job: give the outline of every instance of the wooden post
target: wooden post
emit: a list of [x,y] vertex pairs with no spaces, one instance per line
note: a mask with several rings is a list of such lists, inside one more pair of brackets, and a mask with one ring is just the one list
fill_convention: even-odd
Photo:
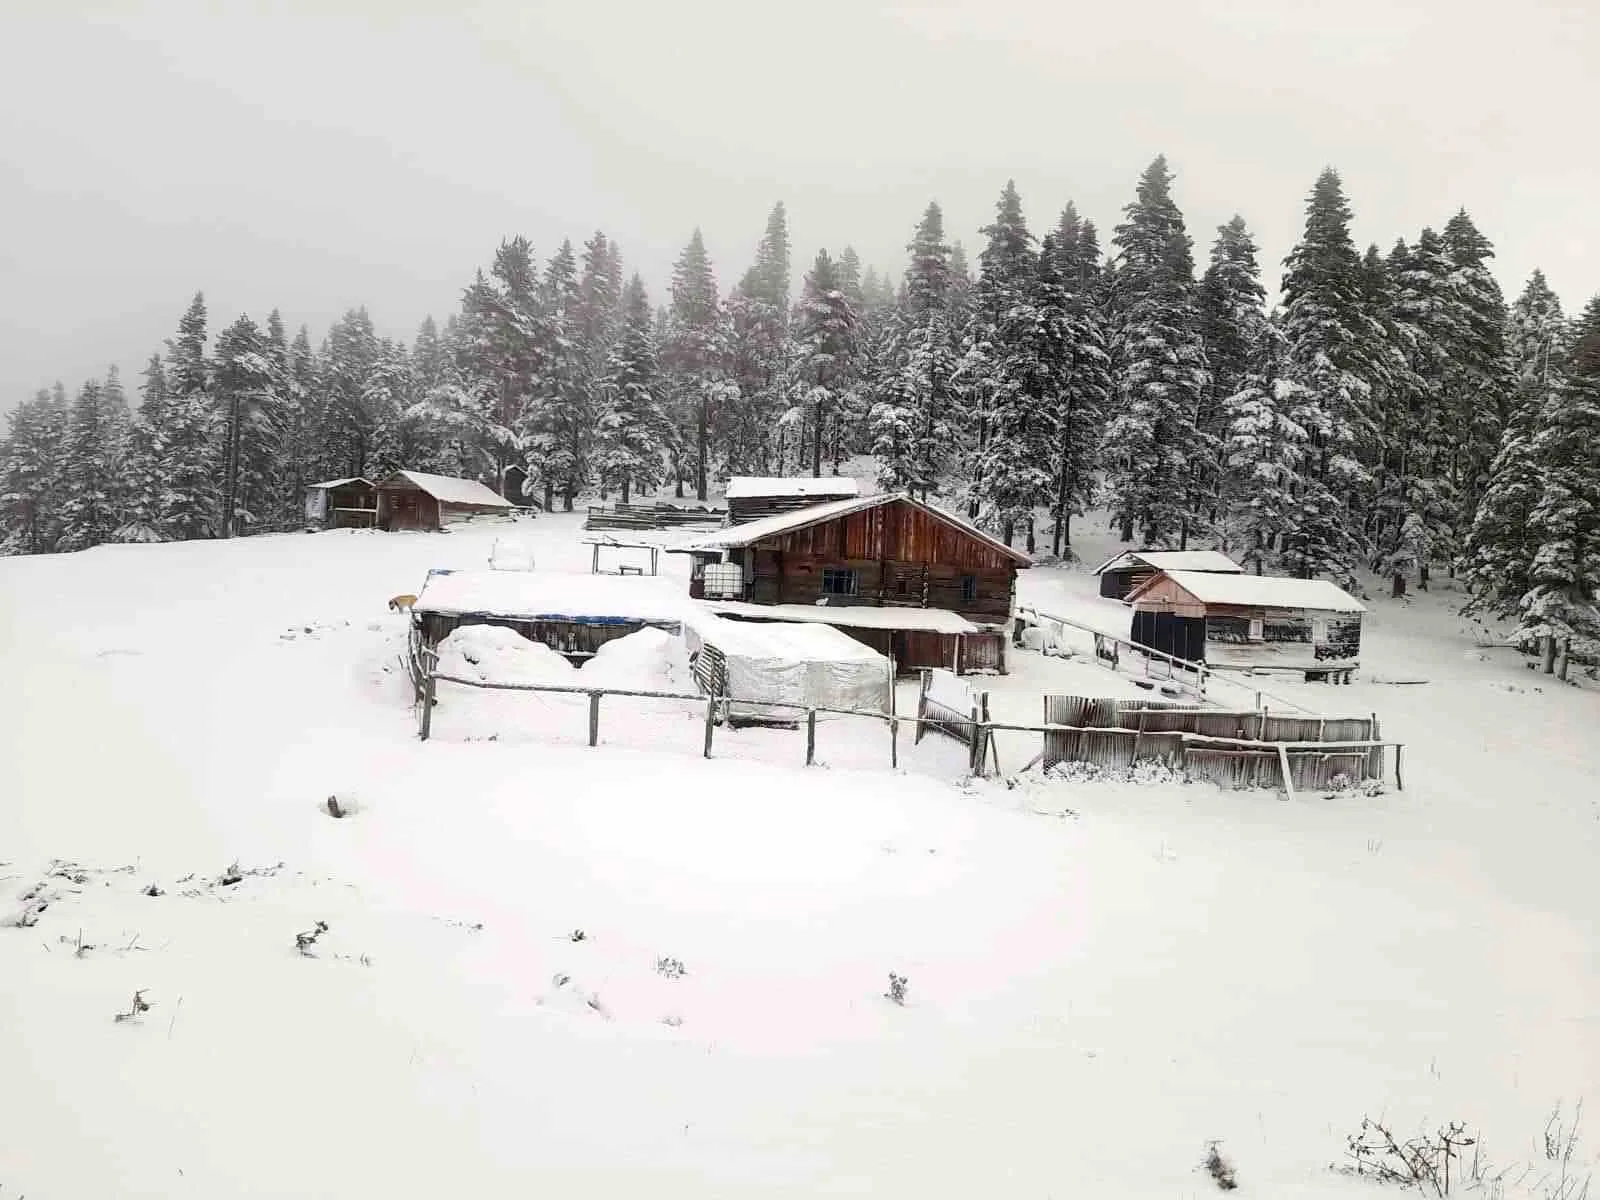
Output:
[[425,741],[429,739],[431,731],[431,715],[435,703],[436,679],[434,672],[430,667],[425,676],[420,721],[419,739]]
[[600,705],[602,693],[597,691],[589,693],[589,732],[588,743],[590,747],[596,746],[598,741]]
[[1140,744],[1144,735],[1147,715],[1146,710],[1140,709],[1138,726],[1133,743],[1131,765],[1137,763]]
[[816,729],[816,709],[807,709],[806,722],[806,766],[814,765],[815,757]]
[[897,717],[891,715],[888,721],[891,744],[891,768],[898,768],[898,728],[899,722]]
[[1395,748],[1395,763],[1397,788],[1400,792],[1404,790],[1402,763],[1403,748],[1403,744],[1396,743]]
[[953,654],[952,673],[959,676],[960,675],[962,640],[962,634],[956,634],[954,644]]
[[1285,744],[1280,742],[1278,746],[1278,753],[1283,779],[1285,792],[1288,799],[1294,799],[1296,795],[1289,758]]
[[704,743],[704,757],[708,758],[712,757],[713,736],[717,706],[717,699],[713,697],[707,701],[706,708]]
[[[984,773],[987,756],[994,750],[993,741],[993,733],[989,726],[990,719],[989,692],[981,693],[980,702],[980,708],[984,724],[982,732],[982,749],[979,759],[979,774]],[[997,775],[998,773],[998,761],[997,752],[994,752],[994,759]]]
[[599,574],[599,564],[600,546],[598,541],[592,546],[592,561],[591,574]]
[[919,672],[919,695],[916,713],[918,722],[914,736],[914,745],[919,744],[925,734],[926,698],[930,680],[930,671],[922,668]]

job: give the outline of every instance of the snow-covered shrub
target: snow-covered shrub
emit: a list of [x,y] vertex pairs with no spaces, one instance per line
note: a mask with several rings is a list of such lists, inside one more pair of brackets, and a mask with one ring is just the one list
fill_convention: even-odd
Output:
[[655,969],[658,974],[669,979],[680,979],[686,975],[686,968],[680,959],[669,957],[661,957],[656,960]]
[[885,996],[895,1004],[903,1006],[905,1002],[908,988],[908,980],[906,976],[890,971],[889,976],[889,988]]
[[1222,1191],[1234,1190],[1238,1186],[1234,1167],[1220,1152],[1220,1142],[1213,1141],[1208,1144],[1204,1165],[1208,1173]]

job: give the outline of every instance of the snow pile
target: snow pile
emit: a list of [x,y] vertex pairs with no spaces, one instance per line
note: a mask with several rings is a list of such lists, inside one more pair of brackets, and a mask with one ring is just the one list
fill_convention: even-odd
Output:
[[1074,761],[1059,763],[1048,768],[1044,773],[1047,778],[1057,782],[1082,783],[1123,782],[1146,786],[1181,784],[1188,782],[1183,773],[1162,760],[1145,760],[1127,768],[1115,769],[1088,762]]
[[541,643],[533,642],[505,627],[476,625],[461,627],[451,632],[439,645],[439,673],[493,683],[572,683],[576,671],[560,654]]
[[683,692],[687,693],[695,690],[689,666],[687,651],[682,639],[655,628],[645,628],[602,645],[593,658],[584,665],[579,673],[578,682],[626,689]]
[[531,571],[535,569],[534,556],[531,549],[519,540],[497,538],[492,546],[488,564],[492,570],[509,571]]

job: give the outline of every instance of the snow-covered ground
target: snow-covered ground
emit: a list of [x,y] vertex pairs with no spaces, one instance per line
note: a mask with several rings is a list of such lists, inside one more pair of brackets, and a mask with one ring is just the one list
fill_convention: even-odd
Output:
[[[0,561],[0,923],[0,1004],[0,1197],[243,1196],[1204,1196],[1215,1189],[1199,1163],[1218,1138],[1245,1195],[1359,1197],[1372,1185],[1329,1171],[1366,1114],[1409,1135],[1459,1118],[1481,1132],[1487,1161],[1510,1167],[1504,1195],[1544,1196],[1553,1184],[1539,1138],[1554,1107],[1600,1098],[1600,695],[1535,677],[1509,652],[1477,649],[1451,592],[1371,605],[1359,679],[1350,688],[1271,682],[1285,699],[1333,714],[1374,711],[1407,748],[1405,793],[1330,799],[1171,785],[961,782],[962,749],[932,735],[890,771],[884,726],[850,718],[822,723],[814,769],[795,730],[720,730],[707,762],[698,705],[606,700],[600,748],[588,749],[585,700],[442,691],[431,741],[418,743],[390,595],[417,591],[427,567],[482,567],[501,525],[449,533],[289,535]],[[1043,690],[1144,694],[1089,662],[1022,655],[1008,679],[988,681],[997,715],[1036,719]],[[1127,618],[1080,568],[1025,573],[1022,598],[1121,633]],[[542,570],[587,570],[575,516],[517,524]],[[905,1005],[884,998],[890,971],[909,978]],[[1600,1137],[1582,1137],[1577,1171],[1592,1171]],[[1030,752],[1022,741],[1000,747],[1008,771]],[[333,793],[354,811],[337,821],[324,808]],[[151,1010],[119,1023],[139,989]]]

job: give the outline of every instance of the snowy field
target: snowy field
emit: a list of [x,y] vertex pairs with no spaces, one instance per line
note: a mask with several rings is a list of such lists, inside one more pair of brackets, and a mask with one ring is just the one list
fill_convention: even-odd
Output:
[[[1371,603],[1358,682],[1342,688],[1271,681],[1272,693],[1329,715],[1379,713],[1385,736],[1407,742],[1405,792],[1331,799],[1166,784],[961,781],[962,748],[932,735],[890,771],[884,727],[864,720],[823,722],[813,769],[794,730],[721,731],[706,762],[698,706],[607,700],[599,749],[587,748],[585,701],[442,691],[431,742],[418,743],[390,595],[418,591],[427,567],[482,567],[501,526],[434,535],[290,535],[0,560],[0,659],[7,675],[0,768],[0,1117],[0,1198],[306,1197],[1205,1196],[1217,1190],[1200,1162],[1218,1140],[1244,1194],[1276,1198],[1386,1195],[1331,1169],[1366,1115],[1409,1137],[1458,1119],[1482,1134],[1481,1159],[1508,1174],[1483,1195],[1548,1197],[1560,1179],[1540,1140],[1553,1110],[1600,1098],[1600,693],[1535,677],[1510,651],[1477,649],[1452,592]],[[1037,719],[1042,691],[1144,694],[1090,663],[1021,655],[1011,678],[991,682],[997,716]],[[1023,600],[1122,633],[1128,620],[1080,568],[1025,572]],[[516,525],[543,569],[588,569],[575,515]],[[1594,1171],[1599,1129],[1580,1139],[1569,1175]],[[891,970],[909,979],[903,1007],[884,998]],[[999,747],[1008,771],[1032,752],[1021,739]],[[354,810],[336,821],[323,808],[332,793]],[[139,990],[151,1009],[119,1022]]]

